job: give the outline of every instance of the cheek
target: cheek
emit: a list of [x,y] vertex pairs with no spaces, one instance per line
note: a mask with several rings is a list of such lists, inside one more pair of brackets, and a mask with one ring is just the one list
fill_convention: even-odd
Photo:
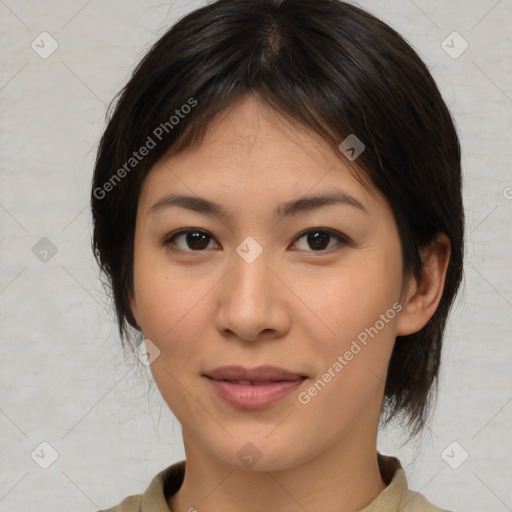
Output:
[[208,318],[208,307],[204,297],[206,287],[190,286],[190,279],[173,271],[155,260],[141,258],[135,272],[135,284],[141,319],[141,327],[145,338],[150,339],[161,351],[150,367],[155,382],[163,398],[173,413],[183,425],[187,425],[191,418],[201,417],[201,407],[194,399],[196,392],[190,385],[191,371],[198,371],[197,356],[207,349],[201,345]]
[[310,384],[298,398],[300,403],[299,409],[308,423],[311,432],[323,431],[326,442],[340,436],[340,431],[347,432],[364,428],[373,424],[374,416],[380,413],[381,404],[389,362],[396,336],[395,320],[396,312],[386,293],[379,296],[357,296],[354,289],[353,294],[346,297],[352,299],[342,304],[331,302],[325,310],[336,307],[338,312],[326,317],[336,334],[335,339],[327,343],[324,338],[309,351],[317,357],[318,373],[312,377]]
[[187,314],[199,300],[199,294],[189,287],[186,280],[167,263],[162,250],[140,244],[136,247],[134,261],[134,285],[139,313],[141,327],[145,336],[158,342],[163,343],[179,327],[180,319],[186,317]]
[[388,365],[396,336],[396,321],[400,305],[398,301],[401,285],[401,259],[394,254],[368,252],[351,265],[338,270],[327,279],[322,280],[321,292],[309,296],[311,300],[308,304],[328,328],[331,334],[316,337],[314,350],[318,357],[320,373],[315,376],[318,383],[308,394],[313,402],[330,404],[334,413],[360,408],[383,390]]
[[[326,339],[330,341],[324,345],[328,348],[340,349],[367,329],[374,325],[393,305],[399,298],[401,286],[401,263],[400,258],[394,259],[384,254],[374,253],[362,254],[359,260],[350,265],[346,265],[319,279],[302,277],[300,292],[310,308],[328,329],[323,331],[332,333]],[[380,321],[378,326],[383,330],[387,331],[397,313],[393,309],[386,318],[386,327],[382,329]]]

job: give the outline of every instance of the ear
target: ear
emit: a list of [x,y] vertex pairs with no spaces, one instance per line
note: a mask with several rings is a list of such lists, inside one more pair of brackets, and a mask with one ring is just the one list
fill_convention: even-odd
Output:
[[443,233],[439,233],[431,243],[420,251],[423,264],[423,277],[418,281],[413,278],[408,282],[406,296],[397,324],[397,335],[402,336],[413,334],[423,328],[436,311],[443,292],[446,273],[451,252],[449,238]]
[[131,311],[139,330],[140,330],[140,316],[138,304],[135,295],[133,291],[130,294],[130,305]]

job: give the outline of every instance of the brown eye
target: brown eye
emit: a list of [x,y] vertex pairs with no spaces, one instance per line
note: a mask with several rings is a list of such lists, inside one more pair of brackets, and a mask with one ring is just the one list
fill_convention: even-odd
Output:
[[[190,252],[199,252],[208,248],[209,242],[214,239],[206,232],[198,229],[188,229],[186,230],[181,230],[165,240],[164,245],[168,245],[170,244],[175,245],[180,249]],[[178,240],[184,240],[185,247],[181,246],[175,242]]]
[[[348,238],[338,233],[331,230],[316,228],[308,231],[299,236],[298,240],[306,240],[303,244],[309,246],[313,252],[322,252],[327,250],[325,249],[330,249],[329,245],[333,237],[340,241],[337,245],[345,245],[349,243]],[[299,250],[309,250],[304,248],[299,248]]]
[[[350,239],[340,233],[327,229],[315,228],[304,232],[295,239],[299,241],[304,240],[299,250],[304,250],[308,252],[331,252],[328,250],[333,248],[333,238],[339,240],[334,246],[342,246],[350,244]],[[179,231],[166,238],[163,243],[165,246],[170,245],[176,246],[177,248],[186,252],[202,252],[209,248],[210,241],[214,241],[212,236],[205,231],[198,229],[188,228]]]

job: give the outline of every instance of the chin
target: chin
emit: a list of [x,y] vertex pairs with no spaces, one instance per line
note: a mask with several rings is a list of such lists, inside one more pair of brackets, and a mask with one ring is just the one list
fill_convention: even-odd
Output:
[[290,438],[284,443],[277,438],[273,440],[266,437],[269,433],[267,432],[261,436],[256,436],[246,435],[237,437],[228,441],[228,446],[217,447],[212,450],[212,455],[223,463],[239,470],[254,471],[275,471],[286,470],[299,464],[308,458],[306,453],[298,452],[296,447],[301,446],[299,440],[293,442]]

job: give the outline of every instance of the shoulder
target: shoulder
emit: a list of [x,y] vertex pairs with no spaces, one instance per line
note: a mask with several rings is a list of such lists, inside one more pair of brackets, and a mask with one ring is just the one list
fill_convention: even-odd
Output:
[[426,497],[419,493],[409,489],[408,482],[403,468],[399,460],[395,457],[382,455],[378,452],[378,460],[379,466],[383,480],[389,485],[382,492],[370,505],[361,512],[382,512],[386,511],[415,512],[450,512],[434,505],[426,499]]
[[400,509],[401,512],[452,512],[440,508],[434,505],[430,502],[420,493],[409,490],[403,493]]
[[185,459],[172,465],[157,474],[152,480],[149,486],[143,494],[129,496],[116,506],[111,508],[98,511],[99,512],[158,512],[163,511],[168,512],[167,497],[175,493],[179,488],[183,482],[185,469]]
[[111,508],[99,511],[97,512],[140,512],[141,509],[142,495],[132,495],[127,497],[118,505]]

